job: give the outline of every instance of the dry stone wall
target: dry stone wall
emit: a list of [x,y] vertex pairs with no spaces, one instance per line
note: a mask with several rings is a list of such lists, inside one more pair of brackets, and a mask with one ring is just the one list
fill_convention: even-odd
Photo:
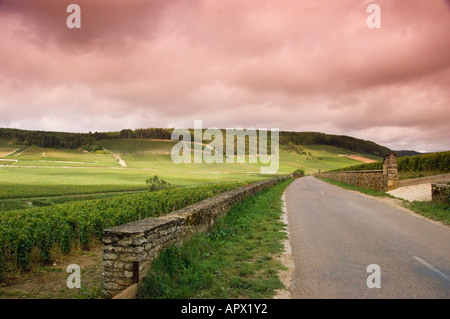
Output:
[[444,182],[440,183],[432,183],[432,200],[435,201],[447,203],[450,203],[450,186],[447,182]]
[[386,189],[387,181],[387,177],[384,175],[382,170],[376,170],[372,171],[353,171],[337,172],[333,172],[317,174],[316,176],[337,181],[353,185],[359,187],[381,191],[383,191]]
[[397,157],[395,153],[390,153],[384,157],[383,164],[383,170],[355,171],[345,171],[327,172],[315,174],[315,176],[329,179],[353,185],[359,187],[381,191],[387,191],[392,190],[398,187],[398,180]]
[[239,188],[202,201],[198,203],[162,217],[145,219],[135,222],[104,230],[103,237],[103,293],[105,298],[112,298],[128,287],[140,281],[146,274],[153,260],[160,250],[174,244],[180,244],[196,232],[208,230],[214,223],[217,218],[225,215],[236,203],[241,201],[246,197],[254,194],[265,188],[276,184],[290,177],[289,176],[263,181]]

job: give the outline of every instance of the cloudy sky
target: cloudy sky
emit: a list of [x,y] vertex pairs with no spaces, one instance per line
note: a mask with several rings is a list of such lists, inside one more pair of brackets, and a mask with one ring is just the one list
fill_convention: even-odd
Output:
[[[193,127],[193,120],[203,120],[204,127],[278,128],[282,130],[311,131],[348,135],[371,140],[394,149],[412,149],[424,151],[450,150],[450,4],[448,0],[184,0],[0,0],[0,127],[83,132],[148,127]],[[68,29],[66,8],[71,2],[81,6],[82,29]],[[381,29],[370,29],[366,27],[367,7],[372,2],[381,7]]]

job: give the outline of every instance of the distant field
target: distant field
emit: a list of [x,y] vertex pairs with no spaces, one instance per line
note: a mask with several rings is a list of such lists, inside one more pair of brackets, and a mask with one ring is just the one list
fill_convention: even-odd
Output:
[[356,160],[366,163],[373,163],[378,161],[370,159],[357,155],[345,155],[346,157]]
[[20,149],[21,148],[15,147],[10,147],[2,146],[4,147],[0,147],[0,157],[3,157],[15,152],[16,151]]
[[166,154],[170,155],[171,149],[178,142],[174,141],[153,140],[149,139],[134,139],[126,140],[114,139],[112,140],[102,140],[101,143],[105,148],[123,154],[133,154],[137,155],[154,154]]
[[[217,174],[205,173],[188,173],[161,171],[154,171],[139,169],[130,169],[74,168],[59,168],[37,167],[27,168],[8,166],[6,167],[0,167],[0,198],[16,198],[74,194],[83,194],[107,192],[137,190],[146,188],[145,180],[154,175],[159,175],[165,179],[173,185],[180,186],[186,186],[216,183],[217,179]],[[227,182],[240,180],[249,182],[261,180],[268,177],[257,174],[230,174],[224,173],[219,175],[219,182]]]
[[[18,152],[2,158],[10,162],[0,161],[0,199],[79,194],[85,194],[137,190],[146,189],[145,180],[155,174],[177,186],[186,186],[237,181],[253,182],[272,177],[269,175],[260,175],[261,163],[251,164],[247,161],[243,164],[215,164],[173,163],[170,153],[176,142],[144,139],[128,140],[113,139],[100,141],[109,152],[102,151],[94,153],[78,150],[56,149],[11,145],[5,140],[0,141],[0,147],[12,149],[21,148]],[[350,151],[330,146],[303,146],[307,155],[300,155],[294,152],[281,151],[279,174],[287,174],[301,167],[308,175],[320,169],[324,171],[358,164],[361,162],[338,155],[343,154],[357,154]],[[118,154],[127,164],[126,168],[122,168],[113,154]]]
[[101,167],[120,167],[114,157],[109,154],[93,153],[85,152],[81,150],[53,149],[52,149],[33,146],[24,148],[24,150],[15,154],[5,157],[5,159],[13,159],[19,161],[13,165],[20,166],[68,166]]
[[[260,163],[250,164],[247,159],[245,164],[229,164],[225,163],[221,164],[205,164],[201,165],[195,164],[174,164],[171,159],[170,153],[172,148],[176,142],[159,141],[149,140],[107,140],[101,142],[109,150],[119,153],[130,168],[156,168],[159,170],[172,170],[205,172],[208,171],[212,173],[217,171],[222,172],[247,173],[259,173],[260,167],[264,165]],[[339,156],[339,154],[357,154],[350,151],[331,146],[316,145],[302,147],[304,150],[312,155],[300,155],[294,152],[281,151],[280,166],[279,173],[289,173],[298,168],[304,168],[306,173],[311,173],[315,172],[319,169],[332,169],[361,163],[359,161]]]

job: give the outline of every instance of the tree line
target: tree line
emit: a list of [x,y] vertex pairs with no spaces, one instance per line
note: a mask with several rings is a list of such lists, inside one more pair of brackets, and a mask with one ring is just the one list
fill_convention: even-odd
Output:
[[36,131],[13,129],[2,129],[0,131],[0,138],[11,140],[16,144],[25,145],[34,145],[47,148],[61,148],[74,149],[94,144],[100,139],[106,138],[107,133],[70,133],[60,132]]
[[389,148],[377,144],[371,141],[364,140],[342,135],[334,135],[316,132],[280,132],[280,145],[287,145],[290,143],[297,145],[327,145],[347,149],[359,153],[365,153],[377,156],[383,156],[390,152]]
[[[76,149],[82,147],[89,150],[94,150],[100,147],[100,141],[103,139],[125,139],[144,138],[170,140],[173,129],[167,128],[139,128],[134,130],[126,129],[116,132],[75,133],[43,131],[36,131],[4,128],[0,128],[0,138],[12,140],[17,144],[26,145],[34,145],[49,148],[61,148]],[[279,135],[280,145],[289,148],[304,145],[327,145],[342,148],[356,152],[371,154],[377,156],[382,156],[386,154],[391,150],[388,148],[369,141],[341,135],[333,135],[315,132],[293,132],[281,131]]]

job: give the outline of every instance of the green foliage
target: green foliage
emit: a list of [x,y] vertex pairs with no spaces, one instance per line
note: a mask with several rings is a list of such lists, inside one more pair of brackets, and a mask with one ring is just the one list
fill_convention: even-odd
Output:
[[70,133],[58,132],[38,131],[34,131],[14,129],[10,129],[0,128],[0,138],[13,139],[17,144],[28,145],[34,145],[42,147],[59,148],[75,149],[85,145],[95,144],[98,139],[109,137],[107,133]]
[[[429,171],[450,172],[450,150],[445,152],[431,153],[413,156],[408,156],[402,157],[398,159],[398,170],[401,172],[420,172]],[[348,167],[335,170],[336,171],[364,170],[378,170],[382,169],[382,162],[375,162],[371,163],[353,166]]]
[[395,153],[397,153],[398,157],[411,156],[419,155],[424,154],[416,151],[408,150],[396,150]]
[[290,141],[288,141],[286,145],[280,145],[280,148],[283,150],[290,151],[295,153],[299,155],[305,155],[307,154],[301,146],[295,144]]
[[329,145],[353,151],[359,153],[365,153],[377,156],[383,156],[391,150],[387,148],[370,141],[363,140],[347,136],[341,136],[315,132],[280,132],[280,145],[287,145],[290,143],[297,145]]
[[23,269],[27,269],[29,262],[29,256],[31,252],[32,246],[32,239],[29,232],[28,231],[27,233],[25,229],[22,229],[20,233],[19,233],[15,242],[15,246],[16,262],[19,267]]
[[410,172],[415,171],[435,171],[450,172],[450,151],[445,152],[432,153],[414,156],[407,156],[403,157],[398,160],[398,167],[399,171],[405,171]]
[[[114,184],[92,185],[74,184],[70,185],[66,184],[55,185],[49,184],[20,184],[3,182],[5,183],[1,183],[0,192],[0,199],[6,199],[39,197],[64,196],[86,194],[86,196],[93,193],[101,193],[134,191],[145,190],[145,185],[141,184],[135,185],[129,185],[125,184],[121,185]],[[14,204],[10,203],[9,205],[2,202],[0,206],[1,211],[9,210],[13,209]],[[63,177],[71,177],[76,174],[69,172]],[[41,201],[36,201],[36,206],[46,204]],[[48,178],[48,175],[43,174],[43,178]],[[39,168],[35,171],[44,170]],[[21,178],[25,176],[25,174],[20,176]],[[20,206],[16,202],[16,207]],[[26,206],[22,202],[22,206]]]
[[3,282],[4,278],[4,268],[3,264],[4,260],[4,256],[2,246],[3,248],[3,238],[1,233],[0,235],[0,283]]
[[87,287],[83,286],[82,285],[79,295],[76,296],[76,299],[102,299],[102,287],[100,286],[95,286],[89,289]]
[[382,162],[372,162],[374,163],[369,163],[351,166],[338,169],[332,171],[347,171],[366,170],[381,170],[382,168]]
[[125,139],[138,138],[142,139],[143,138],[162,139],[169,140],[171,139],[171,134],[173,129],[153,128],[148,128],[144,129],[143,128],[134,130],[127,129],[121,130],[120,133],[120,138]]
[[24,270],[29,266],[31,249],[35,247],[40,250],[42,262],[47,262],[51,261],[50,251],[57,242],[63,253],[69,253],[75,244],[79,242],[82,248],[88,248],[91,241],[95,238],[101,238],[104,229],[131,222],[144,218],[164,215],[225,191],[233,189],[240,185],[235,183],[172,189],[129,195],[125,195],[88,201],[70,202],[58,205],[32,208],[25,210],[10,211],[0,214],[0,251],[5,252],[9,255],[15,255],[16,264]]
[[156,175],[153,176],[153,177],[146,180],[146,183],[150,192],[152,192],[166,189],[171,187],[171,185],[167,182],[165,180],[161,179]]
[[103,148],[101,144],[97,141],[94,141],[90,143],[83,146],[83,149],[90,152],[94,152],[103,151]]
[[303,176],[305,175],[305,171],[302,169],[297,169],[293,171],[293,174],[295,174]]

